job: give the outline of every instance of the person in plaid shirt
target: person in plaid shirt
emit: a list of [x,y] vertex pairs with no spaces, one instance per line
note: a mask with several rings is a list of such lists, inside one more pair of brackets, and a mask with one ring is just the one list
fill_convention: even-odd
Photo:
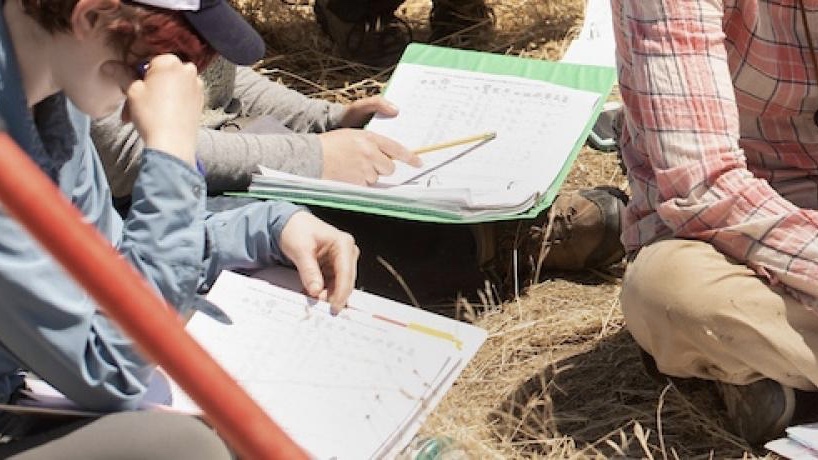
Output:
[[814,56],[818,31],[818,0],[612,0],[620,88],[624,104],[620,147],[632,194],[624,219],[622,239],[630,258],[623,282],[621,304],[629,330],[644,352],[648,368],[668,376],[715,381],[734,431],[753,445],[774,437],[790,424],[818,420],[818,191],[818,70]]

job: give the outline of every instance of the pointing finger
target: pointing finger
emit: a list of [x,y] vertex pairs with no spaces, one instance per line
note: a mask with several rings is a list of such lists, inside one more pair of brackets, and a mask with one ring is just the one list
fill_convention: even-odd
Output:
[[419,156],[413,153],[401,144],[392,139],[377,133],[367,132],[371,141],[375,143],[380,151],[390,158],[402,161],[410,165],[417,167],[421,166],[422,162]]

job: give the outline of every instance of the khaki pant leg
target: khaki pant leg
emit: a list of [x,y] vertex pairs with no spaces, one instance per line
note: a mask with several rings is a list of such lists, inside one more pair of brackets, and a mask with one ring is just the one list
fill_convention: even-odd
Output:
[[189,460],[230,460],[234,458],[225,444],[214,431],[198,419],[179,413],[156,411],[127,411],[71,422],[47,431],[4,444],[0,444],[0,457],[18,460],[42,460],[46,459],[77,460],[135,460],[158,459]]
[[660,372],[679,377],[695,377],[737,384],[748,384],[765,377],[799,389],[815,390],[818,385],[818,315],[801,304],[780,288],[772,287],[747,267],[728,258],[705,242],[669,239],[657,242],[643,248],[629,265],[624,276],[621,303],[627,327],[639,345],[654,357]]

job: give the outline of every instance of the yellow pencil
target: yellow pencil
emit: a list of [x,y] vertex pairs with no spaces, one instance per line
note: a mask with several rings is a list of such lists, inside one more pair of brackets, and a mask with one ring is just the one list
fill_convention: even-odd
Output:
[[488,132],[440,143],[430,145],[412,150],[413,153],[418,155],[451,147],[464,144],[481,141],[487,141],[495,138],[497,134],[495,131]]

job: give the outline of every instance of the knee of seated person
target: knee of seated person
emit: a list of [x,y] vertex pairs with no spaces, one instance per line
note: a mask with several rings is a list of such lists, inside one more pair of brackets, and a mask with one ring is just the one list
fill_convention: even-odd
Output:
[[180,446],[185,446],[185,458],[192,459],[204,459],[223,460],[232,459],[232,456],[223,440],[218,436],[214,430],[198,419],[191,417],[182,417],[174,426],[174,437]]
[[702,252],[708,251],[700,245],[710,247],[707,243],[687,240],[664,240],[652,244],[642,249],[636,258],[629,266],[625,275],[620,297],[623,312],[627,321],[640,317],[642,322],[658,314],[665,315],[667,322],[684,316],[690,320],[704,320],[703,316],[708,314],[705,284],[702,277]]
[[[207,459],[211,460],[229,460],[233,457],[223,440],[213,430],[200,420],[192,416],[176,413],[154,412],[145,413],[140,411],[115,414],[119,419],[119,423],[125,424],[131,427],[129,431],[131,437],[144,437],[139,442],[145,446],[148,455],[160,454],[166,458],[173,458],[179,460]],[[139,423],[135,418],[140,418]]]

